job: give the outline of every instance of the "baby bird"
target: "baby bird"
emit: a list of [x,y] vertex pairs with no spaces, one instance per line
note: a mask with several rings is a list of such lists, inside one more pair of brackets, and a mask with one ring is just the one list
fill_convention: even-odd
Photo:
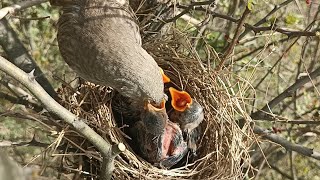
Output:
[[170,113],[170,119],[175,122],[177,122],[180,126],[185,136],[188,146],[192,153],[196,154],[197,147],[196,143],[199,138],[200,138],[199,133],[199,126],[202,121],[203,121],[204,117],[203,107],[197,102],[193,100],[189,94],[185,91],[180,91],[170,86],[169,91],[172,99],[171,100],[171,104],[173,108],[174,109],[172,113]]
[[160,107],[155,107],[148,102],[145,106],[145,111],[141,113],[141,120],[135,123],[134,127],[131,130],[131,134],[136,142],[137,147],[138,145],[138,150],[141,154],[141,156],[151,163],[158,165],[161,167],[170,168],[181,160],[185,155],[187,151],[187,146],[186,142],[184,142],[181,129],[178,125],[170,121],[168,118],[165,107],[165,101],[163,101]]
[[159,162],[159,166],[162,167],[169,168],[175,165],[176,164],[186,155],[188,150],[187,143],[184,141],[182,132],[178,124],[174,123],[173,122],[169,120],[166,126],[164,135],[162,139],[162,152],[161,161]]

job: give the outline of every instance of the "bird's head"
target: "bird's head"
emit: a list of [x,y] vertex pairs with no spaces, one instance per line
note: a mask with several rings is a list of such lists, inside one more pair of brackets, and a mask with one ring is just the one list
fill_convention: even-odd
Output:
[[157,105],[150,103],[150,101],[145,102],[144,109],[144,110],[141,115],[141,119],[144,123],[146,127],[147,132],[148,131],[156,136],[157,136],[161,135],[164,131],[165,126],[168,119],[168,116],[166,112],[165,104],[165,100],[164,100],[159,104],[161,105]]
[[190,94],[185,91],[181,91],[174,89],[176,88],[170,87],[169,90],[172,100],[171,99],[171,104],[173,108],[177,111],[182,112],[184,111],[191,106],[192,102],[192,98],[191,98]]

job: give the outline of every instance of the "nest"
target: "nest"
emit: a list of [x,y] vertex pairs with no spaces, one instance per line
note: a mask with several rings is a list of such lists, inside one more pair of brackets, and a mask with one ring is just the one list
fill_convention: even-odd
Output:
[[[60,96],[62,97],[64,106],[77,115],[87,120],[87,123],[106,139],[114,144],[121,142],[127,146],[127,150],[116,158],[115,162],[114,179],[243,179],[249,168],[245,165],[249,160],[248,150],[252,142],[253,137],[248,120],[241,129],[235,120],[241,118],[248,119],[242,97],[241,90],[234,90],[235,88],[239,89],[236,83],[241,80],[234,78],[237,77],[227,70],[227,69],[217,72],[210,65],[214,64],[213,54],[214,50],[209,47],[202,59],[190,45],[189,41],[184,34],[175,32],[174,35],[169,35],[164,39],[155,39],[146,43],[145,48],[155,59],[176,86],[190,93],[192,97],[204,107],[205,117],[204,121],[201,125],[203,130],[201,139],[198,145],[198,156],[193,162],[185,163],[181,167],[170,169],[161,169],[154,166],[140,157],[132,150],[127,142],[127,137],[122,131],[124,127],[116,123],[112,113],[111,103],[113,95],[113,91],[107,87],[103,87],[86,82],[79,86],[77,92],[67,86],[60,89]],[[96,177],[100,166],[99,155],[96,150],[79,135],[65,133],[65,136],[71,136],[79,142],[79,148],[92,150],[92,158],[86,162],[91,167],[89,173],[91,177]]]

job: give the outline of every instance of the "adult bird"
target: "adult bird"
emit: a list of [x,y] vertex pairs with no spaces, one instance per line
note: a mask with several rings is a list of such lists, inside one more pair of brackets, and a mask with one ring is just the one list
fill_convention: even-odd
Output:
[[188,145],[188,147],[195,155],[197,148],[196,142],[200,137],[199,133],[200,123],[203,121],[204,117],[203,107],[197,102],[191,98],[190,94],[185,91],[180,91],[170,86],[169,90],[171,97],[171,104],[174,110],[170,113],[170,119],[175,122],[176,122],[180,125],[183,132]]
[[175,123],[171,122],[168,118],[165,107],[164,101],[159,108],[155,107],[150,104],[145,104],[145,110],[141,114],[141,121],[136,122],[130,133],[136,144],[138,151],[141,155],[144,158],[148,161],[161,167],[169,168],[176,164],[186,155],[187,151],[187,144],[183,139],[182,132],[179,126]]
[[154,59],[141,47],[141,38],[139,32],[138,27],[133,18],[134,16],[130,11],[126,1],[122,0],[65,0],[66,4],[63,4],[63,0],[59,0],[64,9],[58,23],[58,33],[57,37],[60,51],[63,58],[70,67],[81,77],[96,84],[112,87],[122,95],[134,100],[134,102],[142,108],[145,102],[149,102],[159,106],[165,96],[163,91],[164,87],[162,80],[161,71]]

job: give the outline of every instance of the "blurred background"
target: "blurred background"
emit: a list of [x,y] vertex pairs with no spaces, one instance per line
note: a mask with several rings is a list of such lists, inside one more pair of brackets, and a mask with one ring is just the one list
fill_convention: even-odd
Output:
[[[208,46],[213,47],[218,55],[225,54],[227,45],[232,41],[241,18],[248,5],[252,10],[245,20],[245,30],[240,32],[229,60],[223,65],[232,72],[230,90],[235,90],[244,103],[247,111],[251,116],[256,124],[291,142],[320,151],[320,95],[319,90],[320,78],[315,78],[305,84],[297,84],[298,90],[292,92],[284,98],[280,98],[271,109],[263,108],[272,100],[277,97],[300,79],[307,76],[320,67],[320,50],[319,45],[320,27],[320,10],[319,1],[313,0],[266,0],[262,1],[254,0],[215,0],[216,6],[209,11],[201,6],[197,6],[183,16],[177,19],[174,24],[175,28],[187,34],[194,49],[198,52],[200,56],[204,56]],[[19,102],[23,91],[18,83],[14,81],[8,81],[8,77],[0,73],[1,78],[0,93],[0,148],[5,150],[9,154],[20,164],[24,166],[34,165],[43,176],[56,177],[63,179],[71,179],[67,174],[62,175],[59,168],[60,156],[50,156],[52,150],[49,145],[56,140],[57,132],[43,128],[45,119],[34,119],[38,116],[24,105],[8,100],[12,97]],[[48,3],[44,3],[7,16],[8,22],[31,56],[39,66],[55,89],[61,86],[62,82],[70,83],[75,80],[75,75],[61,58],[56,41],[56,26],[59,16],[59,8],[53,7]],[[267,180],[278,179],[320,180],[320,161],[311,157],[304,156],[294,151],[287,151],[275,143],[261,140],[259,144],[252,144],[251,165],[257,170],[252,174],[248,174],[247,178]],[[189,5],[196,1],[183,0],[178,2],[176,11],[180,12]],[[17,0],[1,0],[1,8],[17,3]],[[267,116],[254,112],[261,109],[268,110]],[[1,56],[8,57],[4,50],[0,48]],[[212,63],[212,68],[218,67],[219,62]],[[239,80],[249,82],[245,84],[237,84]],[[2,27],[0,31],[7,31]]]

